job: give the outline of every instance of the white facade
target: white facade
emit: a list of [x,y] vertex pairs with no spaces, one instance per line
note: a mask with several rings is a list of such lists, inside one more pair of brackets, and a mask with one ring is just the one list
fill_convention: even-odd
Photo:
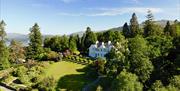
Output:
[[110,52],[110,50],[114,47],[111,42],[112,41],[108,41],[108,43],[103,43],[105,42],[98,43],[100,42],[96,41],[96,44],[92,44],[89,48],[89,56],[95,58],[99,57],[104,58],[106,54]]

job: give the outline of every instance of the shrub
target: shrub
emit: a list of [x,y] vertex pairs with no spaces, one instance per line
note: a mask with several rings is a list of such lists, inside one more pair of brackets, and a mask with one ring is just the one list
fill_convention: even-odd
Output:
[[49,60],[53,60],[58,61],[60,59],[59,56],[60,58],[59,54],[53,51],[50,51],[47,55],[47,59]]
[[17,77],[24,75],[25,75],[28,70],[26,67],[22,66],[21,66],[17,68],[15,72],[15,76],[19,76]]
[[97,91],[103,91],[103,88],[99,85],[96,90]]
[[47,57],[47,53],[42,53],[38,55],[37,56],[35,59],[40,61],[47,60],[48,56]]
[[30,80],[28,75],[22,75],[18,77],[20,78],[19,79],[21,82],[22,83],[26,85],[30,85]]
[[13,80],[13,76],[12,76],[9,74],[8,74],[2,78],[2,82],[8,83]]
[[52,77],[47,77],[43,79],[38,85],[38,89],[41,91],[53,91],[55,87],[56,82],[54,78]]

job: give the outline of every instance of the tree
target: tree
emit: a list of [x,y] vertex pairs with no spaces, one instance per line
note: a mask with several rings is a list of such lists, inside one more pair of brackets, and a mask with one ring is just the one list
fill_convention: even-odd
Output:
[[160,36],[156,35],[154,36],[150,36],[145,39],[148,41],[148,44],[150,48],[151,49],[149,53],[150,53],[150,58],[152,59],[157,57],[162,56],[164,57],[168,55],[171,48],[173,48],[172,37],[168,36]]
[[158,24],[157,26],[154,22],[154,17],[151,11],[149,10],[148,9],[148,13],[147,17],[146,15],[147,19],[144,24],[144,34],[145,36],[156,35],[161,35],[162,33],[162,29]]
[[60,51],[64,51],[70,47],[68,46],[69,40],[67,36],[65,35],[64,34],[61,38],[61,41],[60,42],[62,50]]
[[45,48],[50,48],[51,43],[52,45],[51,41],[52,37],[47,37],[43,40],[45,41],[43,43],[45,44],[43,44]]
[[44,42],[44,46],[45,48],[49,48],[53,51],[60,52],[62,50],[60,42],[61,42],[61,37],[59,36],[54,36],[50,38],[45,38]]
[[77,37],[72,35],[71,35],[69,39],[69,49],[74,52],[75,51],[77,51]]
[[116,41],[118,42],[114,44],[115,48],[112,48],[110,52],[110,54],[109,52],[106,56],[108,60],[106,66],[108,67],[106,67],[108,71],[109,69],[110,73],[113,73],[111,72],[119,74],[120,71],[122,71],[122,69],[129,69],[129,63],[128,59],[129,51],[128,46],[127,42],[128,44],[128,40],[125,39],[124,36],[120,35],[122,36],[118,36],[121,37],[119,41]]
[[151,11],[149,9],[148,12],[146,13],[148,13],[146,17],[148,19],[145,21],[144,30],[144,35],[146,36],[150,35],[151,32],[153,28],[154,23],[153,19],[154,21],[154,17]]
[[123,70],[116,78],[112,83],[112,91],[142,91],[143,89],[143,85],[138,81],[138,77],[136,75],[126,71],[127,70]]
[[180,27],[180,23],[178,23],[178,21],[174,21],[174,24],[171,25],[169,30],[170,36],[175,37],[177,36],[180,31],[180,30],[178,30],[179,25]]
[[62,52],[66,50],[67,48],[68,50],[69,44],[69,40],[67,36],[65,35],[61,36],[54,36],[50,38],[45,38],[44,42],[44,46],[45,48],[49,48],[53,51],[58,52]]
[[121,40],[124,39],[125,39],[123,35],[122,35],[120,31],[116,31],[114,32],[113,41],[111,42],[115,43],[123,41]]
[[10,55],[10,60],[11,62],[15,62],[16,63],[20,61],[19,59],[25,59],[25,51],[23,47],[21,42],[14,40],[12,40],[10,46],[9,45],[10,49],[9,47]]
[[97,37],[97,40],[100,42],[104,42],[105,39],[103,35],[103,32],[98,32],[96,33]]
[[81,45],[81,41],[82,43],[81,38],[78,34],[77,36],[77,44],[76,42],[78,51],[81,51],[82,46]]
[[30,40],[29,46],[27,48],[27,58],[30,59],[36,59],[38,56],[39,55],[43,52],[42,41],[42,37],[39,26],[36,22],[34,25],[30,30],[29,38]]
[[6,23],[2,20],[0,23],[0,36],[1,40],[5,40],[4,39],[6,35],[5,29]]
[[142,37],[141,36],[137,36],[134,38],[130,39],[128,44],[129,46],[130,53],[129,55],[130,67],[130,71],[134,73],[139,77],[140,81],[144,83],[144,82],[150,78],[150,75],[153,70],[154,66],[153,68],[152,62],[149,60],[148,53],[148,48],[146,40]]
[[150,91],[167,91],[166,87],[164,86],[163,85],[161,81],[160,80],[156,80],[154,84],[153,82],[153,86],[152,84],[151,89]]
[[127,22],[123,25],[123,34],[126,38],[130,37],[130,30],[128,25]]
[[168,20],[164,29],[165,36],[166,35],[170,35],[170,32],[171,28],[170,30],[171,26],[169,21]]
[[0,39],[1,37],[0,42],[0,70],[3,69],[9,68],[10,64],[9,63],[9,59],[8,61],[9,57],[9,52],[7,46],[6,48],[5,39],[6,34],[5,29],[5,25],[6,25],[3,20],[2,22],[1,20],[0,25]]
[[94,44],[95,43],[97,39],[96,34],[91,31],[90,27],[87,27],[86,34],[84,41],[84,49],[86,54],[88,52],[88,48],[92,45],[90,44]]
[[173,76],[170,80],[170,84],[168,84],[180,90],[180,75],[177,75]]
[[103,33],[104,39],[105,42],[112,41],[114,41],[114,35],[115,35],[114,31],[110,30],[107,31]]
[[85,43],[84,45],[85,41],[86,34],[85,32],[81,38],[81,42],[80,51],[83,53],[86,51],[82,49],[86,48],[85,47]]
[[140,29],[139,31],[139,26],[136,14],[134,13],[133,12],[132,18],[130,20],[130,25],[131,37],[133,37],[137,35],[138,33],[139,35]]

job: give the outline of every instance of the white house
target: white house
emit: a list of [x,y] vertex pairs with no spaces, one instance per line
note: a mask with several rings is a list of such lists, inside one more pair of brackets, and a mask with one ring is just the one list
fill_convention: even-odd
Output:
[[104,42],[99,43],[99,41],[96,41],[96,44],[92,44],[89,48],[89,56],[95,58],[99,57],[104,58],[107,53],[109,53],[114,46],[112,45],[111,41],[108,41],[108,43],[104,43]]

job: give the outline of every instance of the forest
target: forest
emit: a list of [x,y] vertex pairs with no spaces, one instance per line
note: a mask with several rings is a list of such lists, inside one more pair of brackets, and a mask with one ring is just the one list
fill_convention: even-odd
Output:
[[[82,36],[76,35],[56,35],[48,37],[47,36],[44,40],[40,31],[40,27],[37,22],[30,28],[29,39],[29,43],[26,47],[22,45],[21,41],[15,40],[11,41],[10,45],[6,45],[7,37],[5,28],[7,24],[2,20],[0,23],[0,87],[3,83],[12,90],[23,91],[180,91],[180,23],[177,19],[172,22],[168,21],[165,26],[165,27],[157,24],[153,15],[150,9],[147,13],[146,19],[143,23],[143,27],[139,25],[138,18],[135,13],[133,13],[129,23],[127,22],[124,24],[121,31],[117,31],[112,29],[107,31],[97,32],[92,31],[90,27],[87,27],[86,31]],[[88,52],[91,45],[96,43],[96,41],[105,42],[111,41],[115,47],[106,55],[106,58],[92,58],[88,56]],[[72,71],[72,76],[70,69],[74,68],[77,67],[77,72]],[[68,75],[62,76],[65,71]],[[63,73],[57,73],[61,71]],[[54,68],[51,70],[50,68]]]

